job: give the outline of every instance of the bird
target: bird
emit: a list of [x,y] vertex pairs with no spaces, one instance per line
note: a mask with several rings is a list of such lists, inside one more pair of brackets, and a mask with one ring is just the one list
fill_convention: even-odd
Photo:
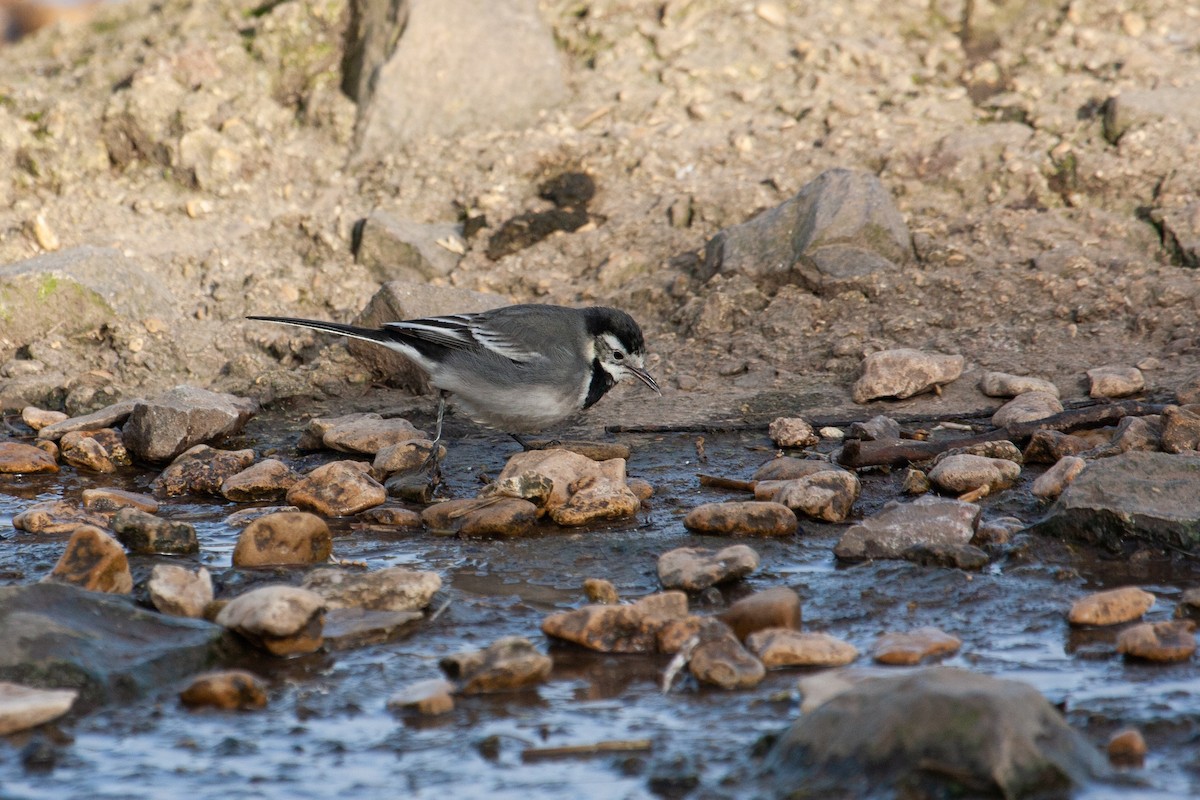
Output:
[[426,373],[432,386],[439,390],[436,431],[429,459],[438,451],[447,399],[451,396],[471,420],[507,433],[526,449],[531,447],[521,434],[540,432],[595,404],[620,381],[631,376],[661,396],[660,386],[645,368],[646,347],[641,328],[629,314],[616,308],[594,306],[578,308],[545,304],[519,304],[478,312],[441,315],[386,323],[377,328],[282,316],[250,316],[246,319],[307,328],[372,342],[405,355]]

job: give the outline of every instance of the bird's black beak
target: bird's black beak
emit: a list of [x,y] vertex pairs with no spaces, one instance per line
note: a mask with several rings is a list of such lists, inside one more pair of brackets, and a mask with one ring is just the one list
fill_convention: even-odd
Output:
[[644,368],[636,367],[626,363],[625,368],[643,383],[657,393],[661,395],[661,390],[654,378]]

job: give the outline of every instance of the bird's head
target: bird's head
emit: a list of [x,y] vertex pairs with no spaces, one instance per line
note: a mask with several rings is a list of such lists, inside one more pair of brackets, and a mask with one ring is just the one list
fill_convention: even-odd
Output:
[[658,384],[645,368],[645,344],[642,332],[635,320],[625,312],[616,309],[597,307],[590,310],[587,318],[589,333],[594,337],[595,357],[604,371],[616,382],[631,375],[656,392],[661,393]]

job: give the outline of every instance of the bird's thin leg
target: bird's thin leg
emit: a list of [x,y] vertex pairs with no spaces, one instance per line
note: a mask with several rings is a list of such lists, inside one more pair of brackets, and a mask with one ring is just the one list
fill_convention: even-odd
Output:
[[421,466],[422,471],[432,464],[436,469],[440,460],[438,456],[440,443],[442,437],[444,417],[445,413],[447,392],[440,390],[439,395],[436,419],[436,427],[435,436],[429,454]]
[[510,437],[514,439],[525,451],[536,449],[534,446],[520,435],[515,433],[509,433]]

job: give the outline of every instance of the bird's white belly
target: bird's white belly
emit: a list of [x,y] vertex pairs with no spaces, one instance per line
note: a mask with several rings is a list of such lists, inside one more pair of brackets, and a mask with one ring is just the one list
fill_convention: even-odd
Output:
[[579,410],[578,398],[550,390],[543,386],[500,389],[492,386],[482,390],[475,387],[463,387],[457,390],[452,387],[444,387],[453,394],[457,405],[473,421],[510,433],[534,433],[559,423]]

